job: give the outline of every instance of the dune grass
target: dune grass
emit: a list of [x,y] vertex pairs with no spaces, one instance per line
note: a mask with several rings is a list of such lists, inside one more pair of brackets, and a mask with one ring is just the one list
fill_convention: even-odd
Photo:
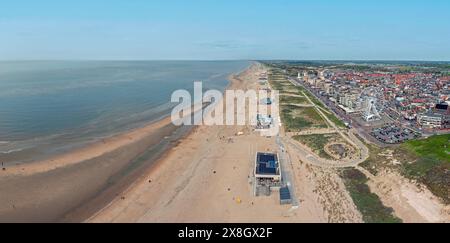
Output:
[[365,183],[367,183],[368,179],[363,173],[356,169],[352,168],[350,169],[345,169],[341,171],[341,176],[344,180],[345,185],[350,194],[351,197],[363,217],[364,222],[369,223],[400,223],[403,221],[396,217],[393,212],[393,209],[388,207],[384,206],[379,197],[375,194],[371,192],[369,186]]
[[332,159],[332,158],[329,154],[325,152],[324,148],[326,144],[328,144],[333,136],[332,134],[316,134],[312,135],[299,135],[293,136],[293,140],[294,139],[307,146],[313,150],[319,157],[327,159]]
[[280,98],[280,103],[285,104],[309,104],[307,99],[305,97],[291,96],[281,95]]
[[299,107],[291,105],[283,105],[281,108],[281,113],[282,121],[284,124],[287,131],[290,132],[300,131],[304,129],[313,128],[328,128],[325,122],[320,115],[316,112],[314,108],[310,107]]
[[396,154],[400,155],[402,159],[402,174],[408,178],[418,180],[424,184],[437,196],[443,199],[446,203],[450,203],[450,134],[435,136],[425,139],[409,141],[403,144],[396,150]]

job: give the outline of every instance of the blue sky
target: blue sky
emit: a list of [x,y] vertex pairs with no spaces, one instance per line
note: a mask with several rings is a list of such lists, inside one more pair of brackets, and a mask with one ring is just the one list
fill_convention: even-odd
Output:
[[140,60],[175,59],[213,60],[218,59],[294,59],[423,60],[450,60],[450,1],[444,0],[423,1],[415,0],[357,0],[304,1],[298,0],[123,0],[101,0],[53,1],[49,0],[31,1],[16,0],[2,2],[0,9],[0,60],[46,59],[136,59]]

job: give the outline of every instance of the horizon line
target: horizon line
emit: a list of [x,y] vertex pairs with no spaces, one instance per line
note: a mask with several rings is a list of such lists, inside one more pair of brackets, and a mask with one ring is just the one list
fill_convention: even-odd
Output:
[[212,61],[248,61],[252,62],[269,61],[307,61],[318,62],[322,61],[335,62],[450,62],[450,60],[441,60],[435,59],[431,60],[421,59],[290,59],[292,58],[286,59],[181,59],[120,59],[79,59],[76,58],[72,59],[0,59],[0,62],[29,62],[52,61],[112,61],[116,62],[123,61]]

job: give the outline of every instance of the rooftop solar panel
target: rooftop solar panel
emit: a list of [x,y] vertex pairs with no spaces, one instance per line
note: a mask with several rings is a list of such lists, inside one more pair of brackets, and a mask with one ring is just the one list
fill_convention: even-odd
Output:
[[273,175],[271,174],[275,175],[276,173],[276,168],[267,168],[266,164],[265,163],[261,163],[258,168],[258,174],[268,174]]
[[257,172],[258,174],[271,175],[276,175],[278,167],[276,155],[272,154],[258,153],[257,156]]
[[276,156],[272,154],[259,154],[259,158],[258,161],[261,162],[266,162],[266,163],[270,161],[275,161],[275,158]]
[[277,173],[276,172],[276,168],[266,168],[264,174],[276,175]]
[[268,167],[271,168],[276,168],[276,162],[274,161],[269,161],[268,163]]
[[259,164],[259,168],[258,166],[259,170],[258,173],[261,174],[263,174],[264,173],[266,169],[266,165],[263,163]]

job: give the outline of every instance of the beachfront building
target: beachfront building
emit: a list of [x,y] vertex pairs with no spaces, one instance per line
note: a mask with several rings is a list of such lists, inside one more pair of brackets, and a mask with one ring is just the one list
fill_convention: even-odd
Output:
[[273,123],[273,118],[269,115],[265,115],[257,114],[257,119],[256,117],[257,123],[256,129],[258,130],[262,130],[269,129],[272,127]]
[[264,98],[260,100],[260,104],[263,105],[272,105],[272,103],[273,103],[271,98]]
[[281,172],[277,154],[269,153],[257,153],[255,163],[255,177],[258,179],[267,179],[273,182],[280,182],[281,180]]
[[261,152],[256,154],[255,163],[254,180],[255,178],[255,196],[269,196],[272,189],[279,189],[281,185],[281,181],[282,179],[281,174],[281,170],[280,165],[278,159],[278,154],[270,153],[263,153]]

